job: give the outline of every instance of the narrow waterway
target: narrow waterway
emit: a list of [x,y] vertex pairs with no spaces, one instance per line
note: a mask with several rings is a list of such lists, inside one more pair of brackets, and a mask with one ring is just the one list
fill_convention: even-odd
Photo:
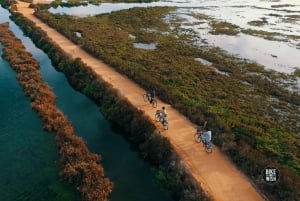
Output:
[[[30,107],[30,103],[29,99],[25,97],[21,88],[16,80],[16,74],[11,68],[8,63],[1,58],[0,61],[0,141],[0,163],[1,167],[0,178],[0,201],[37,200],[51,201],[58,200],[78,200],[78,195],[72,188],[60,182],[58,173],[59,171],[58,162],[58,152],[55,146],[54,135],[44,132],[42,126],[41,122],[36,114]],[[0,54],[2,54],[2,46],[1,46]]]
[[[14,72],[10,69],[5,61],[1,60],[0,77],[0,96],[1,110],[0,122],[1,128],[0,142],[2,142],[0,160],[0,164],[9,164],[4,166],[11,174],[7,174],[6,169],[2,173],[6,179],[2,180],[2,175],[0,175],[0,201],[31,200],[75,200],[76,194],[59,182],[57,165],[54,163],[58,158],[56,149],[54,145],[54,137],[48,133],[43,132],[41,126],[41,122],[37,119],[37,115],[30,109],[30,104],[27,98],[24,97],[23,93],[16,80]],[[53,89],[57,97],[57,107],[62,110],[71,121],[77,135],[83,138],[92,152],[101,154],[106,176],[110,178],[114,183],[114,188],[110,200],[113,201],[157,201],[169,200],[171,199],[154,184],[154,175],[150,167],[139,158],[137,153],[131,150],[128,143],[119,135],[113,132],[109,124],[101,114],[97,106],[90,100],[83,95],[71,88],[63,74],[55,70],[46,54],[36,48],[29,38],[23,36],[22,32],[14,23],[10,21],[10,27],[17,37],[21,39],[27,50],[33,54],[34,58],[40,62],[42,75],[44,79]],[[22,191],[26,187],[33,189],[25,197],[15,198],[16,192]],[[0,7],[0,23],[4,21],[9,21],[7,11]],[[60,193],[60,197],[53,197],[48,199],[48,194],[47,189],[54,189],[54,191]],[[35,190],[40,197],[35,197]],[[16,185],[19,181],[23,185]],[[50,183],[55,179],[55,184]],[[20,150],[21,154],[15,154]],[[24,167],[30,174],[25,172]],[[34,178],[31,174],[35,174]]]

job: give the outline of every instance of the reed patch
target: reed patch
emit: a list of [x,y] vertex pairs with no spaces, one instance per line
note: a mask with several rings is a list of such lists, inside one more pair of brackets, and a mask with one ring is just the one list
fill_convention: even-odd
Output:
[[81,199],[85,201],[103,201],[108,200],[108,197],[112,190],[112,182],[108,179],[104,177],[104,171],[101,165],[99,164],[100,156],[90,152],[82,139],[76,136],[70,122],[59,109],[56,108],[55,103],[56,97],[52,90],[43,80],[39,71],[39,65],[37,61],[33,59],[32,55],[26,51],[20,40],[16,38],[10,30],[7,23],[3,24],[0,24],[0,42],[4,45],[3,53],[3,57],[8,60],[13,69],[17,72],[17,79],[24,90],[24,94],[30,98],[31,102],[31,106],[37,113],[43,121],[45,130],[49,132],[55,133],[56,144],[59,150],[60,158],[60,163],[61,169],[60,174],[63,179],[69,183],[73,184],[81,194]]

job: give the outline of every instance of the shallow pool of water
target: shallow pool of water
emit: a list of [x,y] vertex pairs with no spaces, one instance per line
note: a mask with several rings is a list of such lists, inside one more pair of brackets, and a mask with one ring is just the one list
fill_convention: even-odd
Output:
[[156,44],[152,43],[148,44],[144,43],[134,43],[134,47],[140,49],[152,50],[156,49]]
[[[176,12],[172,13],[169,17],[177,18],[178,17],[184,19],[181,27],[184,33],[193,30],[199,40],[198,45],[207,45],[220,47],[231,54],[253,61],[264,66],[268,69],[286,73],[290,73],[294,72],[296,68],[300,68],[300,61],[291,58],[300,58],[300,40],[296,39],[291,39],[286,36],[293,35],[299,36],[300,30],[300,19],[290,20],[286,20],[289,15],[300,15],[300,2],[291,0],[270,1],[266,0],[241,1],[237,0],[221,1],[211,0],[206,1],[202,0],[169,0],[149,3],[103,3],[99,5],[91,5],[67,8],[59,7],[55,9],[51,7],[50,12],[54,13],[67,14],[79,16],[93,15],[106,13],[136,7],[173,6],[178,8]],[[279,37],[288,40],[285,42],[272,41],[244,34],[239,34],[238,36],[216,35],[209,34],[210,29],[209,24],[194,18],[193,15],[199,13],[208,15],[216,20],[229,22],[238,26],[243,29],[250,28],[256,30],[270,32],[274,32],[284,35]],[[267,23],[262,26],[251,26],[249,22],[264,19]]]
[[296,58],[300,57],[300,50],[296,48],[296,43],[292,43],[280,41],[273,41],[241,33],[236,36],[218,35],[210,34],[211,29],[208,22],[202,19],[197,19],[192,15],[198,12],[194,11],[191,14],[191,10],[187,9],[179,9],[169,17],[169,20],[173,18],[179,18],[183,20],[181,27],[182,31],[189,32],[197,35],[197,39],[195,44],[199,46],[212,46],[219,47],[234,55],[239,58],[243,58],[259,64],[266,68],[285,73],[292,73],[297,69],[295,68],[300,68],[300,61],[290,58]]
[[[267,27],[263,27],[265,31],[269,30],[270,31],[277,30],[280,32],[288,34],[294,34],[298,35],[300,31],[300,21],[298,20],[291,22],[286,21],[277,17],[281,16],[296,15],[300,13],[300,5],[299,1],[287,0],[280,0],[276,2],[265,0],[242,1],[236,0],[223,1],[209,0],[162,0],[157,2],[143,3],[102,3],[99,5],[95,5],[89,4],[85,6],[67,7],[50,8],[49,11],[53,13],[67,14],[70,15],[83,16],[101,14],[137,7],[149,7],[172,6],[180,8],[187,8],[194,12],[195,11],[207,14],[223,20],[231,22],[239,26],[248,28],[253,27],[248,24],[249,21],[260,19],[264,17],[268,18],[269,24]],[[279,6],[281,7],[274,7]]]
[[205,65],[211,66],[212,64],[212,63],[202,58],[195,58],[195,60],[200,62],[201,63]]

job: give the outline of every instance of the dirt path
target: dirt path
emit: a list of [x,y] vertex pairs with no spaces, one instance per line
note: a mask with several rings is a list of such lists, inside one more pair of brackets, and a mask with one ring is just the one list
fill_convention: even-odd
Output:
[[[221,153],[215,146],[212,154],[207,154],[201,145],[194,142],[193,137],[195,130],[195,126],[188,120],[169,105],[158,100],[158,107],[165,105],[168,111],[169,131],[164,131],[160,125],[156,124],[163,134],[169,138],[172,144],[180,155],[182,159],[192,173],[195,178],[206,192],[216,201],[259,201],[264,200],[257,192],[244,175]],[[65,52],[75,57],[79,57],[85,63],[93,69],[101,78],[110,83],[134,105],[139,109],[145,112],[150,118],[154,119],[154,113],[157,111],[143,101],[142,96],[145,92],[144,90],[132,81],[118,73],[108,66],[90,55],[59,33],[42,22],[33,15],[33,10],[27,7],[30,4],[23,2],[18,2],[18,11],[22,13],[26,17],[34,22],[46,32],[50,38],[63,48]]]

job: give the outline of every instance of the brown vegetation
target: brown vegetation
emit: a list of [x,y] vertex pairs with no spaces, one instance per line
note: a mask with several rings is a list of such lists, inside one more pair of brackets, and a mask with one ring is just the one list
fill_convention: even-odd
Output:
[[12,67],[17,73],[17,78],[24,91],[25,95],[30,98],[32,107],[43,120],[45,130],[56,133],[56,142],[61,156],[60,160],[61,168],[60,174],[64,180],[75,185],[80,193],[83,201],[103,201],[108,200],[108,197],[112,190],[112,184],[108,179],[104,177],[104,171],[99,162],[100,158],[97,154],[90,153],[83,140],[75,135],[71,124],[69,121],[60,110],[56,108],[55,103],[56,97],[52,90],[43,80],[39,71],[39,65],[36,60],[33,59],[31,54],[27,52],[19,39],[15,38],[13,34],[8,27],[8,23],[0,25],[0,42],[4,45],[3,56],[8,60]]
[[211,23],[212,30],[209,32],[212,34],[217,34],[215,35],[219,34],[232,35],[237,35],[239,32],[239,27],[233,24],[227,22],[223,22],[213,21]]

